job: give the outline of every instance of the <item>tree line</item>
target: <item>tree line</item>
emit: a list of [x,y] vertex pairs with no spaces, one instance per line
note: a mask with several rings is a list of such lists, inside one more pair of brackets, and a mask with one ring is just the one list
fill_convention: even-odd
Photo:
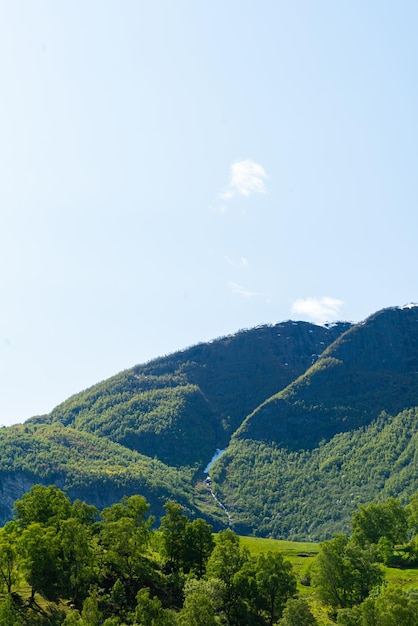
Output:
[[254,558],[241,544],[239,536],[229,529],[214,535],[211,526],[203,519],[188,519],[179,503],[170,500],[165,503],[165,513],[157,529],[148,503],[142,495],[132,495],[100,511],[80,500],[71,501],[66,494],[55,486],[36,485],[14,504],[14,519],[0,529],[0,626],[50,625],[117,626],[319,626],[321,622],[299,591],[300,583],[313,587],[310,596],[319,600],[333,622],[345,626],[418,626],[418,595],[385,585],[383,565],[414,566],[418,563],[418,495],[405,507],[395,499],[359,507],[353,516],[351,536],[340,534],[320,544],[317,557],[299,582],[292,567],[279,551],[271,551]]
[[95,507],[77,499],[72,503],[66,494],[55,486],[36,485],[14,504],[14,519],[0,529],[0,625],[57,624],[88,626],[104,625],[171,626],[202,626],[256,624],[262,626],[275,624],[282,616],[286,601],[296,596],[296,578],[289,563],[277,552],[252,558],[248,550],[241,546],[239,537],[229,529],[218,534],[215,539],[210,525],[201,518],[189,520],[178,503],[168,500],[159,528],[154,530],[155,520],[144,497],[133,495],[99,512]]

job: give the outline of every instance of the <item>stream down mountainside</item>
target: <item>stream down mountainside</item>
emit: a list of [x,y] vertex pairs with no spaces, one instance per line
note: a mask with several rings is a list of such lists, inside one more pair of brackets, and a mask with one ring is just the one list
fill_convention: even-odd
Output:
[[[13,516],[13,502],[34,484],[57,485],[73,499],[78,498],[103,509],[127,495],[140,494],[146,498],[157,521],[164,513],[164,504],[169,500],[177,501],[191,518],[203,517],[214,526],[232,522],[236,532],[270,537],[320,540],[347,529],[352,512],[360,504],[390,496],[407,501],[418,489],[418,307],[412,306],[387,308],[357,324],[341,323],[320,326],[304,322],[288,321],[244,330],[128,369],[69,398],[47,415],[32,418],[23,424],[0,429],[0,513],[3,523]],[[206,467],[208,474],[195,483]]]

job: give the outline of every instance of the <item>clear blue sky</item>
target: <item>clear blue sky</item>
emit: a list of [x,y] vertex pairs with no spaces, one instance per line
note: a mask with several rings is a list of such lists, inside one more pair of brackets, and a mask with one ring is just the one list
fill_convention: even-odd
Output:
[[417,301],[418,38],[418,5],[417,1],[311,0],[120,0],[70,0],[17,0],[0,4],[0,424],[10,424],[47,412],[70,395],[137,363],[244,328],[288,319],[360,321],[380,308]]

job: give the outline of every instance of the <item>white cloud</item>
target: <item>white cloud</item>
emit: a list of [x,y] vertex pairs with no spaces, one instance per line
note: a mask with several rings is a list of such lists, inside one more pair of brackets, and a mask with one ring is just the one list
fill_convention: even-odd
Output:
[[266,294],[261,292],[257,292],[249,290],[238,284],[233,282],[229,282],[229,287],[232,292],[246,298],[265,298],[268,302],[270,297]]
[[248,262],[246,258],[242,257],[238,260],[235,260],[230,257],[226,255],[225,257],[224,257],[228,264],[236,268],[243,269],[247,267],[248,267]]
[[248,298],[259,296],[260,294],[251,291],[246,289],[237,283],[229,282],[229,286],[232,292]]
[[231,175],[229,184],[227,189],[224,193],[220,194],[222,198],[229,200],[235,196],[241,196],[248,197],[254,193],[266,193],[265,182],[267,175],[265,169],[259,164],[249,159],[237,162],[231,164]]
[[336,319],[339,315],[341,307],[345,304],[344,301],[338,299],[327,297],[323,297],[319,298],[300,298],[295,301],[292,306],[292,312],[306,316],[319,323]]

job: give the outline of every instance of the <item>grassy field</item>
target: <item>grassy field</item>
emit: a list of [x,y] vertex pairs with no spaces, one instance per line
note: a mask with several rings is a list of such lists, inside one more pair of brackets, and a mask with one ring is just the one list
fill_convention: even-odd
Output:
[[[257,556],[261,553],[265,553],[269,551],[280,551],[286,559],[291,562],[297,574],[303,573],[308,565],[312,563],[319,550],[319,543],[298,542],[294,542],[270,539],[252,537],[240,536],[241,545],[247,547],[253,556]],[[385,577],[388,583],[399,585],[408,589],[418,587],[418,568],[391,568],[382,566],[385,573]]]
[[407,590],[416,589],[418,590],[418,569],[411,569],[389,568],[384,567],[385,574],[385,578],[388,584],[398,585]]
[[252,555],[257,556],[262,553],[278,551],[282,553],[285,559],[291,562],[296,574],[299,580],[303,576],[307,568],[319,551],[319,544],[315,543],[301,542],[294,542],[279,540],[240,536],[241,545],[247,547]]
[[257,556],[261,553],[278,551],[282,553],[283,557],[291,563],[297,578],[297,584],[299,593],[309,602],[313,613],[321,626],[335,625],[328,616],[326,608],[322,606],[316,597],[313,588],[307,585],[303,585],[301,581],[305,578],[309,566],[314,560],[319,551],[319,544],[306,542],[293,542],[287,541],[252,537],[240,536],[241,545],[247,548],[253,556]]
[[[319,602],[312,587],[302,584],[310,564],[312,564],[319,551],[319,543],[314,543],[296,542],[240,536],[241,545],[247,547],[253,556],[257,556],[261,553],[280,551],[286,560],[290,561],[294,569],[297,579],[299,593],[308,601],[316,618],[321,626],[325,626],[335,624],[329,617],[326,610]],[[387,584],[401,587],[406,590],[416,589],[418,592],[418,569],[412,569],[390,568],[382,566]]]

